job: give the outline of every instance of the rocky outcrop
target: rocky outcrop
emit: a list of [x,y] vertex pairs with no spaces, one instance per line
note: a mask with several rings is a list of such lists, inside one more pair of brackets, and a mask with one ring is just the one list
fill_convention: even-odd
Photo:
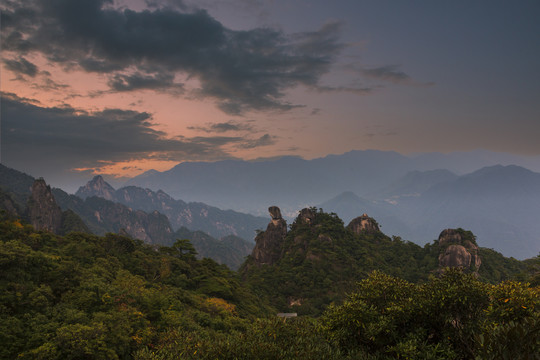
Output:
[[478,253],[478,247],[474,236],[472,232],[461,229],[446,229],[441,232],[438,239],[439,253],[439,271],[447,267],[457,267],[476,274],[481,264],[481,259]]
[[97,196],[111,201],[115,199],[115,189],[105,181],[101,175],[97,175],[90,181],[85,185],[79,188],[75,195],[83,199],[93,196]]
[[252,252],[252,256],[255,261],[255,263],[259,265],[266,264],[270,265],[274,263],[280,258],[284,240],[287,234],[287,222],[282,218],[280,210],[277,206],[272,206],[268,209],[272,219],[268,225],[266,231],[260,232],[255,239],[256,244]]
[[303,224],[312,224],[316,216],[316,213],[314,209],[310,208],[303,208],[300,212],[298,218],[299,222]]
[[34,181],[31,191],[31,194],[27,204],[27,215],[30,223],[38,230],[44,230],[59,234],[62,228],[62,211],[56,202],[49,186],[45,183],[44,179],[41,178]]
[[364,213],[363,215],[354,219],[348,224],[347,228],[354,232],[355,234],[368,233],[380,232],[378,224],[375,220]]

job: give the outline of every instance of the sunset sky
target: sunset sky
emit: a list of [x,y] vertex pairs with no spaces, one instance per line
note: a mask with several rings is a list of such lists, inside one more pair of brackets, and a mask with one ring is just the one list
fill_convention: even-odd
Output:
[[413,1],[201,0],[35,0],[3,0],[1,7],[1,162],[6,165],[61,185],[61,178],[86,179],[97,173],[131,177],[149,169],[165,170],[182,161],[263,158],[296,154],[307,159],[362,149],[394,150],[401,153],[466,151],[481,149],[525,155],[540,156],[540,1]]

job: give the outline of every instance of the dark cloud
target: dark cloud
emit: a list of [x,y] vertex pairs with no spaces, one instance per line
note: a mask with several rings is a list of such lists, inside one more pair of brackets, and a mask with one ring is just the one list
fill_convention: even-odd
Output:
[[[167,138],[165,133],[152,129],[151,114],[141,112],[112,109],[94,113],[87,113],[67,106],[48,108],[27,102],[8,94],[3,94],[1,110],[2,120],[2,160],[15,164],[59,162],[62,168],[88,167],[99,166],[103,161],[114,162],[149,158],[150,157],[179,161],[186,159],[218,159],[230,157],[215,145],[224,145],[226,141],[217,142],[212,139],[206,141],[202,138],[192,139],[175,139]],[[230,142],[237,143],[235,138]]]
[[[70,86],[66,84],[59,83],[53,80],[48,76],[45,76],[42,80],[41,82],[37,82],[32,84],[31,86],[32,88],[46,91],[53,91],[64,90],[68,88],[70,88]],[[76,96],[77,95],[71,94],[67,96],[72,97]]]
[[[26,168],[43,169],[52,172],[66,171],[77,168],[98,168],[104,165],[133,160],[153,159],[177,161],[188,160],[215,160],[232,158],[223,148],[229,146],[237,148],[252,148],[269,145],[275,143],[275,138],[267,134],[257,139],[235,136],[201,136],[189,138],[183,137],[169,138],[166,133],[153,129],[152,117],[149,113],[116,109],[108,109],[98,112],[89,113],[66,105],[62,107],[45,107],[18,97],[12,94],[2,93],[1,102],[2,132],[2,160],[9,166],[22,169]],[[224,123],[214,125],[219,129],[224,127]],[[241,128],[245,124],[236,124]]]
[[242,131],[253,132],[255,131],[252,125],[248,123],[242,123],[236,122],[231,120],[231,121],[219,123],[211,123],[206,126],[192,126],[187,129],[194,130],[203,131],[209,133],[221,133],[231,131]]
[[362,73],[365,77],[392,82],[393,83],[401,83],[410,82],[411,78],[405,73],[399,70],[398,71],[398,66],[394,65],[389,65],[385,66],[368,69],[363,69]]
[[425,83],[416,81],[407,74],[399,69],[400,65],[388,65],[370,68],[366,68],[360,64],[349,64],[344,66],[345,69],[352,71],[360,75],[361,77],[373,80],[389,83],[413,86],[430,86],[435,83],[429,82]]
[[174,82],[174,75],[165,73],[166,74],[143,74],[138,72],[130,75],[116,74],[112,76],[108,83],[109,87],[114,91],[121,92],[145,89],[161,91],[167,91],[170,93],[179,95],[184,92],[184,88],[183,84]]
[[126,166],[122,167],[122,170],[144,170],[140,168],[141,167],[135,166]]
[[190,138],[190,141],[197,144],[202,144],[212,146],[216,146],[218,147],[230,144],[242,143],[247,141],[243,137],[221,136],[211,136],[207,137],[199,136],[197,137]]
[[376,137],[380,137],[395,136],[400,134],[397,131],[393,129],[389,129],[384,126],[380,125],[375,125],[373,126],[369,126],[368,128],[369,132],[365,133],[364,135],[368,140],[372,140]]
[[163,8],[170,8],[177,9],[185,11],[189,9],[189,6],[185,4],[186,3],[182,0],[145,0],[145,2],[148,8],[156,9]]
[[248,149],[252,149],[258,147],[266,146],[275,144],[275,137],[268,134],[266,134],[255,140],[249,140],[244,142],[238,146],[239,148]]
[[7,69],[8,69],[16,74],[21,74],[26,75],[31,77],[35,77],[38,73],[38,67],[34,64],[30,62],[23,57],[19,57],[17,60],[13,59],[4,59],[3,61]]
[[319,92],[330,92],[337,93],[344,92],[353,93],[359,95],[367,95],[372,93],[377,87],[350,87],[340,86],[336,87],[332,86],[319,86],[314,89],[318,91]]
[[251,110],[288,110],[298,106],[284,100],[287,90],[297,86],[317,87],[321,76],[326,73],[343,47],[339,40],[340,22],[329,22],[316,31],[288,35],[271,28],[258,28],[247,31],[236,31],[226,28],[203,10],[184,11],[183,2],[171,1],[177,5],[138,12],[127,9],[121,10],[110,7],[111,1],[99,0],[73,1],[69,0],[5,2],[2,14],[4,50],[18,55],[36,51],[46,56],[49,61],[60,64],[67,69],[80,68],[89,72],[108,73],[111,77],[109,83],[111,90],[124,91],[142,88],[158,90],[178,90],[172,79],[179,73],[198,80],[200,86],[193,95],[205,98],[213,98],[220,109],[229,114],[238,115]]

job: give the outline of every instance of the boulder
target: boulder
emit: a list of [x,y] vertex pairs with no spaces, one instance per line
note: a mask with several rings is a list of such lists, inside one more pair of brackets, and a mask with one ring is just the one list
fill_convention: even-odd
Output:
[[302,223],[307,224],[311,224],[315,218],[317,216],[316,215],[315,211],[310,208],[305,208],[301,210],[299,214],[299,219]]
[[380,232],[378,224],[375,220],[364,213],[363,215],[354,219],[348,224],[347,228],[354,232],[356,234],[360,234],[364,232],[371,233]]
[[438,241],[439,249],[439,271],[447,267],[457,267],[469,272],[477,273],[481,263],[481,259],[478,253],[478,247],[476,243],[475,237],[472,232],[461,229],[445,229],[440,233]]

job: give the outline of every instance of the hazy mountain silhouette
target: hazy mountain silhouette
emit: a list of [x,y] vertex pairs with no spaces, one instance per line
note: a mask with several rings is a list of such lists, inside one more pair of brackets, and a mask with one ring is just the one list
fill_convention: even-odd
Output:
[[[340,155],[331,155],[321,158],[309,160],[289,156],[275,159],[255,161],[230,160],[214,162],[184,162],[167,171],[160,172],[151,170],[129,180],[126,184],[157,190],[161,189],[175,198],[180,198],[186,201],[198,201],[218,207],[265,216],[267,204],[279,204],[284,216],[290,219],[295,217],[298,210],[304,207],[319,204],[345,191],[351,191],[363,198],[373,198],[373,194],[379,194],[390,186],[398,179],[413,171],[428,171],[442,169],[461,175],[472,172],[482,167],[498,164],[494,161],[502,154],[485,151],[461,152],[446,154],[434,153],[406,156],[394,152],[368,150],[364,151],[353,151]],[[521,164],[536,165],[540,172],[540,160],[536,157],[529,157],[508,155],[503,157],[503,164]],[[441,176],[436,171],[433,176]]]
[[[376,217],[386,233],[401,236],[406,239],[422,244],[431,241],[439,229],[458,227],[471,229],[486,247],[490,247],[507,255],[522,258],[532,257],[540,253],[540,222],[538,221],[540,212],[540,174],[517,166],[497,166],[487,167],[459,177],[445,171],[411,173],[380,192],[380,200],[370,201],[345,193],[319,205],[325,210],[335,212],[346,221],[364,212]],[[443,176],[446,172],[448,180]]]

